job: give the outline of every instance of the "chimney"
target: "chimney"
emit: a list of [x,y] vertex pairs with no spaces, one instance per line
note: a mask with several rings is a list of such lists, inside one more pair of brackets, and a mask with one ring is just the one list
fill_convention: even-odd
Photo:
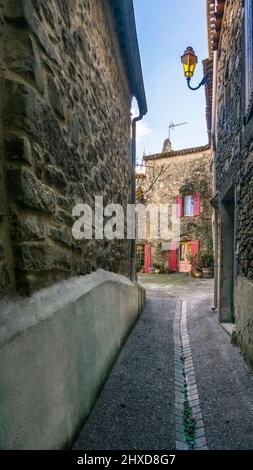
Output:
[[172,146],[171,141],[168,137],[167,140],[166,138],[163,145],[163,149],[162,152],[165,153],[163,152],[168,152],[172,150]]

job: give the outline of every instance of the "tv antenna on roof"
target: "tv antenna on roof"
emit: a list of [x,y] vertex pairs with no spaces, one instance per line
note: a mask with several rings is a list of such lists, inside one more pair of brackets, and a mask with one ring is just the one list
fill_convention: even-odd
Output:
[[172,120],[169,125],[169,139],[171,135],[171,130],[175,131],[175,127],[184,126],[182,125],[187,125],[188,123],[186,122],[175,124]]

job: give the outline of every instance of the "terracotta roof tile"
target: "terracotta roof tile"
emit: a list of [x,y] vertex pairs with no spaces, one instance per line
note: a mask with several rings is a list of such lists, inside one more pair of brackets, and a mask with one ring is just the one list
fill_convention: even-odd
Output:
[[225,6],[227,0],[206,0],[207,8],[207,13],[208,35],[209,59],[211,59],[214,51],[218,50],[220,37],[222,29],[222,25]]
[[156,154],[144,156],[143,159],[146,161],[156,159],[167,158],[171,157],[180,156],[191,154],[198,153],[206,151],[210,149],[210,145],[209,144],[205,146],[204,146],[189,148],[184,149],[180,150],[174,150],[167,152],[163,152]]

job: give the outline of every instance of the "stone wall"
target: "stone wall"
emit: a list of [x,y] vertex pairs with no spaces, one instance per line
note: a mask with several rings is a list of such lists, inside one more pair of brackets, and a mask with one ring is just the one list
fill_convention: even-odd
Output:
[[236,294],[236,341],[240,348],[243,355],[250,366],[253,371],[253,369],[253,321],[252,309],[253,301],[253,283],[245,277],[239,275],[237,279]]
[[223,22],[221,39],[218,53],[217,86],[217,101],[218,105],[217,110],[217,165],[216,169],[217,173],[217,188],[220,192],[224,187],[227,181],[232,179],[237,166],[239,165],[241,152],[241,110],[242,68],[242,0],[228,0],[226,4]]
[[217,188],[220,193],[234,183],[236,192],[236,217],[237,221],[236,238],[238,253],[238,274],[253,280],[253,265],[252,261],[253,251],[253,241],[252,237],[253,221],[250,216],[253,212],[252,200],[253,194],[253,179],[251,174],[247,175],[248,170],[253,161],[253,122],[251,118],[244,126],[244,118],[246,114],[244,96],[244,37],[242,0],[227,1],[223,23],[223,27],[218,58],[218,111],[217,134]]
[[[182,241],[187,241],[200,240],[200,249],[205,249],[207,244],[207,239],[211,237],[211,230],[212,208],[210,202],[212,194],[212,187],[210,166],[211,160],[211,152],[208,146],[198,150],[180,153],[180,151],[159,154],[152,159],[147,158],[146,165],[146,179],[139,182],[145,188],[150,188],[145,195],[145,204],[169,204],[169,225],[168,225],[170,240],[172,240],[172,213],[173,207],[176,203],[176,198],[179,194],[182,188],[190,185],[194,192],[200,192],[200,216],[189,216],[180,218],[180,232]],[[160,247],[162,239],[152,243],[152,262],[159,264],[166,264],[168,256],[167,251],[161,252]],[[147,229],[147,239],[150,239],[150,235]]]
[[[253,366],[253,352],[252,348],[253,332],[252,302],[253,290],[253,202],[253,117],[248,114],[245,105],[244,47],[245,49],[243,4],[243,0],[227,0],[224,14],[222,30],[218,53],[218,59],[217,132],[217,188],[219,192],[219,200],[222,205],[222,199],[228,189],[233,186],[235,191],[235,280],[231,280],[235,288],[235,318],[238,344],[249,363]],[[220,241],[221,255],[221,271],[223,266],[227,250],[227,243],[223,235],[223,223],[221,219],[221,237]],[[225,273],[221,274],[221,286],[224,280]],[[233,273],[227,273],[232,279]]]
[[99,268],[127,275],[129,271],[129,241],[74,241],[71,232],[73,222],[72,209],[79,202],[89,203],[94,210],[94,195],[104,196],[104,203],[117,203],[125,205],[130,201],[130,114],[131,98],[112,17],[107,3],[99,0],[2,0],[0,4],[1,52],[2,63],[0,68],[1,78],[0,142],[1,148],[0,179],[0,293],[4,294],[12,290],[27,294],[63,278],[88,273]]

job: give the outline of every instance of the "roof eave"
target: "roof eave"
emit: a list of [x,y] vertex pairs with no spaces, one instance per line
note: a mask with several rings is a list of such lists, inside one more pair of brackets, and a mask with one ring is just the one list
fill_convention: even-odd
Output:
[[127,71],[130,88],[131,93],[137,100],[141,117],[147,113],[147,105],[144,85],[141,62],[138,41],[134,11],[133,0],[111,0],[109,2],[116,20],[117,32],[119,36],[120,45]]
[[204,152],[210,150],[210,144],[208,144],[204,146],[190,148],[178,150],[173,150],[169,152],[163,152],[156,154],[144,156],[143,159],[145,161],[158,159],[165,158],[176,157]]
[[226,0],[206,0],[207,8],[207,13],[208,35],[209,59],[212,59],[214,51],[218,50],[219,46],[220,39],[222,32],[223,17],[226,5]]

